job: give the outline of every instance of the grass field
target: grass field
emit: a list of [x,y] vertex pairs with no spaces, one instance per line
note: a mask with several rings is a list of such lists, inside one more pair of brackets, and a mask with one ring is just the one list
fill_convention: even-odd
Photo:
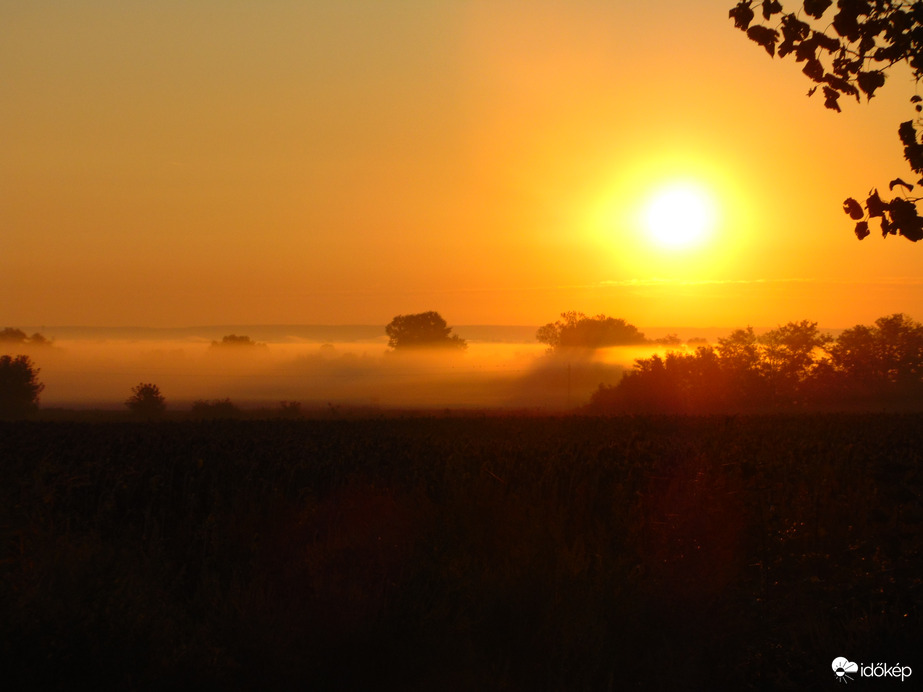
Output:
[[162,421],[153,423],[40,421],[0,423],[0,645],[5,689],[71,689],[75,683],[101,689],[174,689],[188,687],[233,689],[378,690],[806,689],[834,685],[833,658],[907,665],[923,676],[923,415],[854,415],[735,417],[485,417],[469,416],[343,420]]

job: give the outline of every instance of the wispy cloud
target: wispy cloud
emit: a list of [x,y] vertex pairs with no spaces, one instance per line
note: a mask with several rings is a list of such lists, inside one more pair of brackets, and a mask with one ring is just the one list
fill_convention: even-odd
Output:
[[605,280],[584,287],[588,288],[597,287],[603,288],[610,287],[663,287],[692,286],[757,285],[778,286],[807,284],[820,285],[884,286],[923,286],[923,277],[887,277],[871,280],[858,281],[846,279],[808,278],[793,278],[771,279],[764,278],[746,279],[671,279],[651,277],[652,278],[636,278],[612,280]]

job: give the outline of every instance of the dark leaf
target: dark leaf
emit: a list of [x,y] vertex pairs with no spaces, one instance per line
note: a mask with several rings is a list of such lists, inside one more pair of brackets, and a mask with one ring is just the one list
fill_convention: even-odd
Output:
[[875,90],[883,85],[885,81],[885,76],[883,72],[879,71],[864,72],[860,71],[857,77],[857,81],[860,89],[867,94],[869,99],[873,97]]
[[778,40],[780,34],[776,30],[757,25],[750,27],[747,31],[747,36],[752,40],[762,46],[770,56],[775,56],[775,44]]
[[845,213],[855,220],[860,220],[864,218],[865,214],[859,202],[853,198],[847,198],[843,204],[843,209]]
[[735,27],[740,29],[746,31],[754,17],[754,13],[750,6],[751,3],[746,0],[741,0],[736,6],[729,11],[729,18],[734,19]]
[[892,226],[887,216],[883,216],[881,220],[881,224],[882,236],[884,238],[891,234],[895,234],[895,230]]
[[782,6],[778,0],[762,0],[762,10],[763,18],[767,20],[774,14],[776,14],[782,11]]
[[808,24],[798,19],[793,14],[789,14],[782,17],[781,28],[783,38],[788,41],[801,41],[806,39],[810,33],[810,28]]
[[838,2],[839,11],[834,17],[833,22],[833,26],[839,35],[844,37],[851,41],[857,41],[860,37],[860,29],[858,21],[859,9],[859,3],[855,2],[841,2]]
[[888,43],[892,43],[897,42],[901,35],[909,31],[915,23],[911,14],[895,7],[888,15],[889,25],[885,34]]
[[834,59],[832,72],[839,77],[848,80],[862,67],[862,60],[852,60],[850,56],[842,50],[840,54]]
[[832,74],[828,73],[824,76],[823,81],[828,84],[834,89],[840,93],[858,96],[858,90],[851,84],[847,80]]
[[915,222],[899,228],[899,234],[913,242],[917,242],[923,238],[923,219],[917,218]]
[[913,145],[909,145],[904,147],[904,156],[914,171],[918,173],[923,172],[923,145],[917,144]]
[[871,59],[880,62],[889,62],[898,58],[900,51],[896,46],[891,45],[887,46],[877,47]]
[[839,93],[828,86],[824,86],[823,91],[825,98],[825,107],[841,113],[841,109],[838,104]]
[[918,103],[921,101],[923,101],[923,97],[922,97],[918,95],[915,95],[910,99],[911,103]]
[[914,242],[923,239],[923,219],[920,218],[915,204],[902,198],[895,198],[889,204],[891,215],[891,224],[897,233],[905,237]]
[[841,48],[840,40],[835,37],[829,36],[823,33],[815,31],[811,37],[819,47],[831,53],[838,52]]
[[[863,58],[869,51],[875,47],[875,34],[872,30],[867,32],[864,32],[858,48],[860,58]],[[867,24],[862,28],[867,28],[869,24]]]
[[856,224],[855,229],[855,234],[860,241],[862,240],[870,234],[870,232],[867,221],[861,221]]
[[916,132],[913,125],[913,121],[907,121],[900,124],[899,129],[899,137],[902,143],[906,146],[910,146],[917,143]]
[[813,95],[816,91],[818,87],[816,86],[815,86],[808,90],[807,95],[809,97],[813,96]]
[[822,82],[825,72],[821,61],[813,57],[807,61],[802,71],[806,75],[815,82]]
[[922,106],[918,104],[918,105],[915,106],[915,110],[918,112],[919,112],[923,111],[923,106]]
[[808,39],[802,40],[795,48],[796,62],[802,62],[816,57],[816,53],[818,48],[818,42],[815,35]]
[[887,208],[885,204],[881,199],[877,191],[874,189],[866,201],[866,207],[869,217],[883,217]]
[[905,188],[909,191],[913,191],[914,185],[908,183],[899,178],[892,180],[889,184],[889,190],[893,191],[895,186],[900,186]]
[[917,172],[923,172],[923,145],[919,144],[917,140],[917,134],[912,121],[903,122],[899,127],[899,136],[904,146],[904,157],[909,163],[912,169]]
[[816,19],[819,19],[832,3],[832,0],[805,0],[803,4],[806,14]]

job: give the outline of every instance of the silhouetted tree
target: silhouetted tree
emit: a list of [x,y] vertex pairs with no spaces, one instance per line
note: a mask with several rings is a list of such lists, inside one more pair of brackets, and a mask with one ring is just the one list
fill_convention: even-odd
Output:
[[44,390],[44,385],[37,380],[40,369],[35,367],[30,358],[25,355],[12,356],[4,355],[0,357],[0,417],[7,418],[25,417],[38,409],[39,395]]
[[778,403],[790,404],[798,402],[801,385],[815,374],[813,370],[819,361],[822,351],[832,340],[830,336],[819,332],[816,323],[805,320],[799,322],[791,322],[760,336],[758,340],[762,347],[760,368],[769,388],[769,396]]
[[50,345],[51,341],[38,332],[34,333],[31,337],[20,329],[7,327],[0,331],[0,343],[8,344],[41,346],[46,345]]
[[[815,85],[807,92],[810,97],[821,87],[826,108],[840,112],[839,98],[843,95],[869,100],[885,82],[887,70],[895,64],[906,63],[917,81],[923,77],[923,3],[885,0],[839,0],[831,13],[832,0],[804,0],[796,12],[785,12],[779,0],[742,0],[728,12],[736,26],[773,56],[794,55],[796,62],[805,63],[802,71]],[[923,238],[923,220],[918,213],[917,202],[923,198],[906,196],[915,186],[898,177],[889,183],[889,192],[898,187],[904,191],[904,196],[885,200],[873,189],[863,204],[852,198],[845,199],[844,210],[856,222],[855,233],[861,241],[870,234],[869,220],[878,218],[883,237],[896,234],[915,242]],[[919,139],[914,119],[900,124],[898,131],[905,158],[916,175],[923,175],[923,145]],[[923,98],[915,94],[911,99],[917,113],[923,112]],[[755,23],[755,5],[761,12],[763,24]]]
[[764,383],[761,377],[761,350],[753,328],[749,326],[745,329],[736,329],[727,337],[719,339],[716,349],[722,372],[729,390],[728,398],[729,402],[754,401],[766,397]]
[[923,388],[923,325],[899,313],[890,316],[879,318],[873,326],[858,325],[843,332],[829,351],[834,366],[844,377],[847,388],[858,395],[878,397],[887,392],[901,396],[919,394]]
[[165,411],[166,407],[165,398],[161,393],[157,385],[149,383],[141,383],[131,389],[132,395],[126,400],[125,404],[133,414],[140,417],[153,418],[161,416]]
[[389,338],[388,346],[396,350],[402,350],[420,348],[442,348],[463,350],[468,347],[466,341],[455,335],[451,334],[452,328],[447,326],[446,322],[435,310],[422,313],[407,315],[398,315],[386,326],[385,331]]
[[19,329],[7,327],[0,331],[0,342],[8,344],[25,344],[28,340],[26,333]]
[[249,336],[231,334],[223,336],[221,342],[215,341],[210,342],[212,347],[246,347],[265,346],[265,344],[258,343],[252,340]]
[[561,313],[561,320],[541,326],[536,333],[536,340],[549,345],[549,352],[557,352],[563,349],[577,348],[582,349],[594,349],[612,346],[644,344],[648,342],[643,333],[623,319],[608,317],[602,314],[593,317],[574,311]]

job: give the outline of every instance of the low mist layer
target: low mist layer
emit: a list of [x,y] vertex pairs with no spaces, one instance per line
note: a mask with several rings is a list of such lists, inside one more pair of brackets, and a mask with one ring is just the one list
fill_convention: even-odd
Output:
[[206,339],[135,340],[56,339],[52,346],[25,349],[40,370],[39,379],[46,385],[41,397],[42,408],[122,408],[133,387],[142,382],[157,384],[171,410],[188,409],[195,400],[229,399],[242,408],[276,406],[282,401],[299,401],[307,408],[336,406],[396,408],[407,407],[432,408],[485,407],[540,409],[564,409],[585,404],[600,384],[614,385],[635,358],[646,357],[659,349],[655,346],[611,348],[584,355],[550,356],[542,344],[471,342],[465,353],[414,352],[409,354],[389,351],[381,341],[333,343],[273,342],[239,347],[221,347]]

